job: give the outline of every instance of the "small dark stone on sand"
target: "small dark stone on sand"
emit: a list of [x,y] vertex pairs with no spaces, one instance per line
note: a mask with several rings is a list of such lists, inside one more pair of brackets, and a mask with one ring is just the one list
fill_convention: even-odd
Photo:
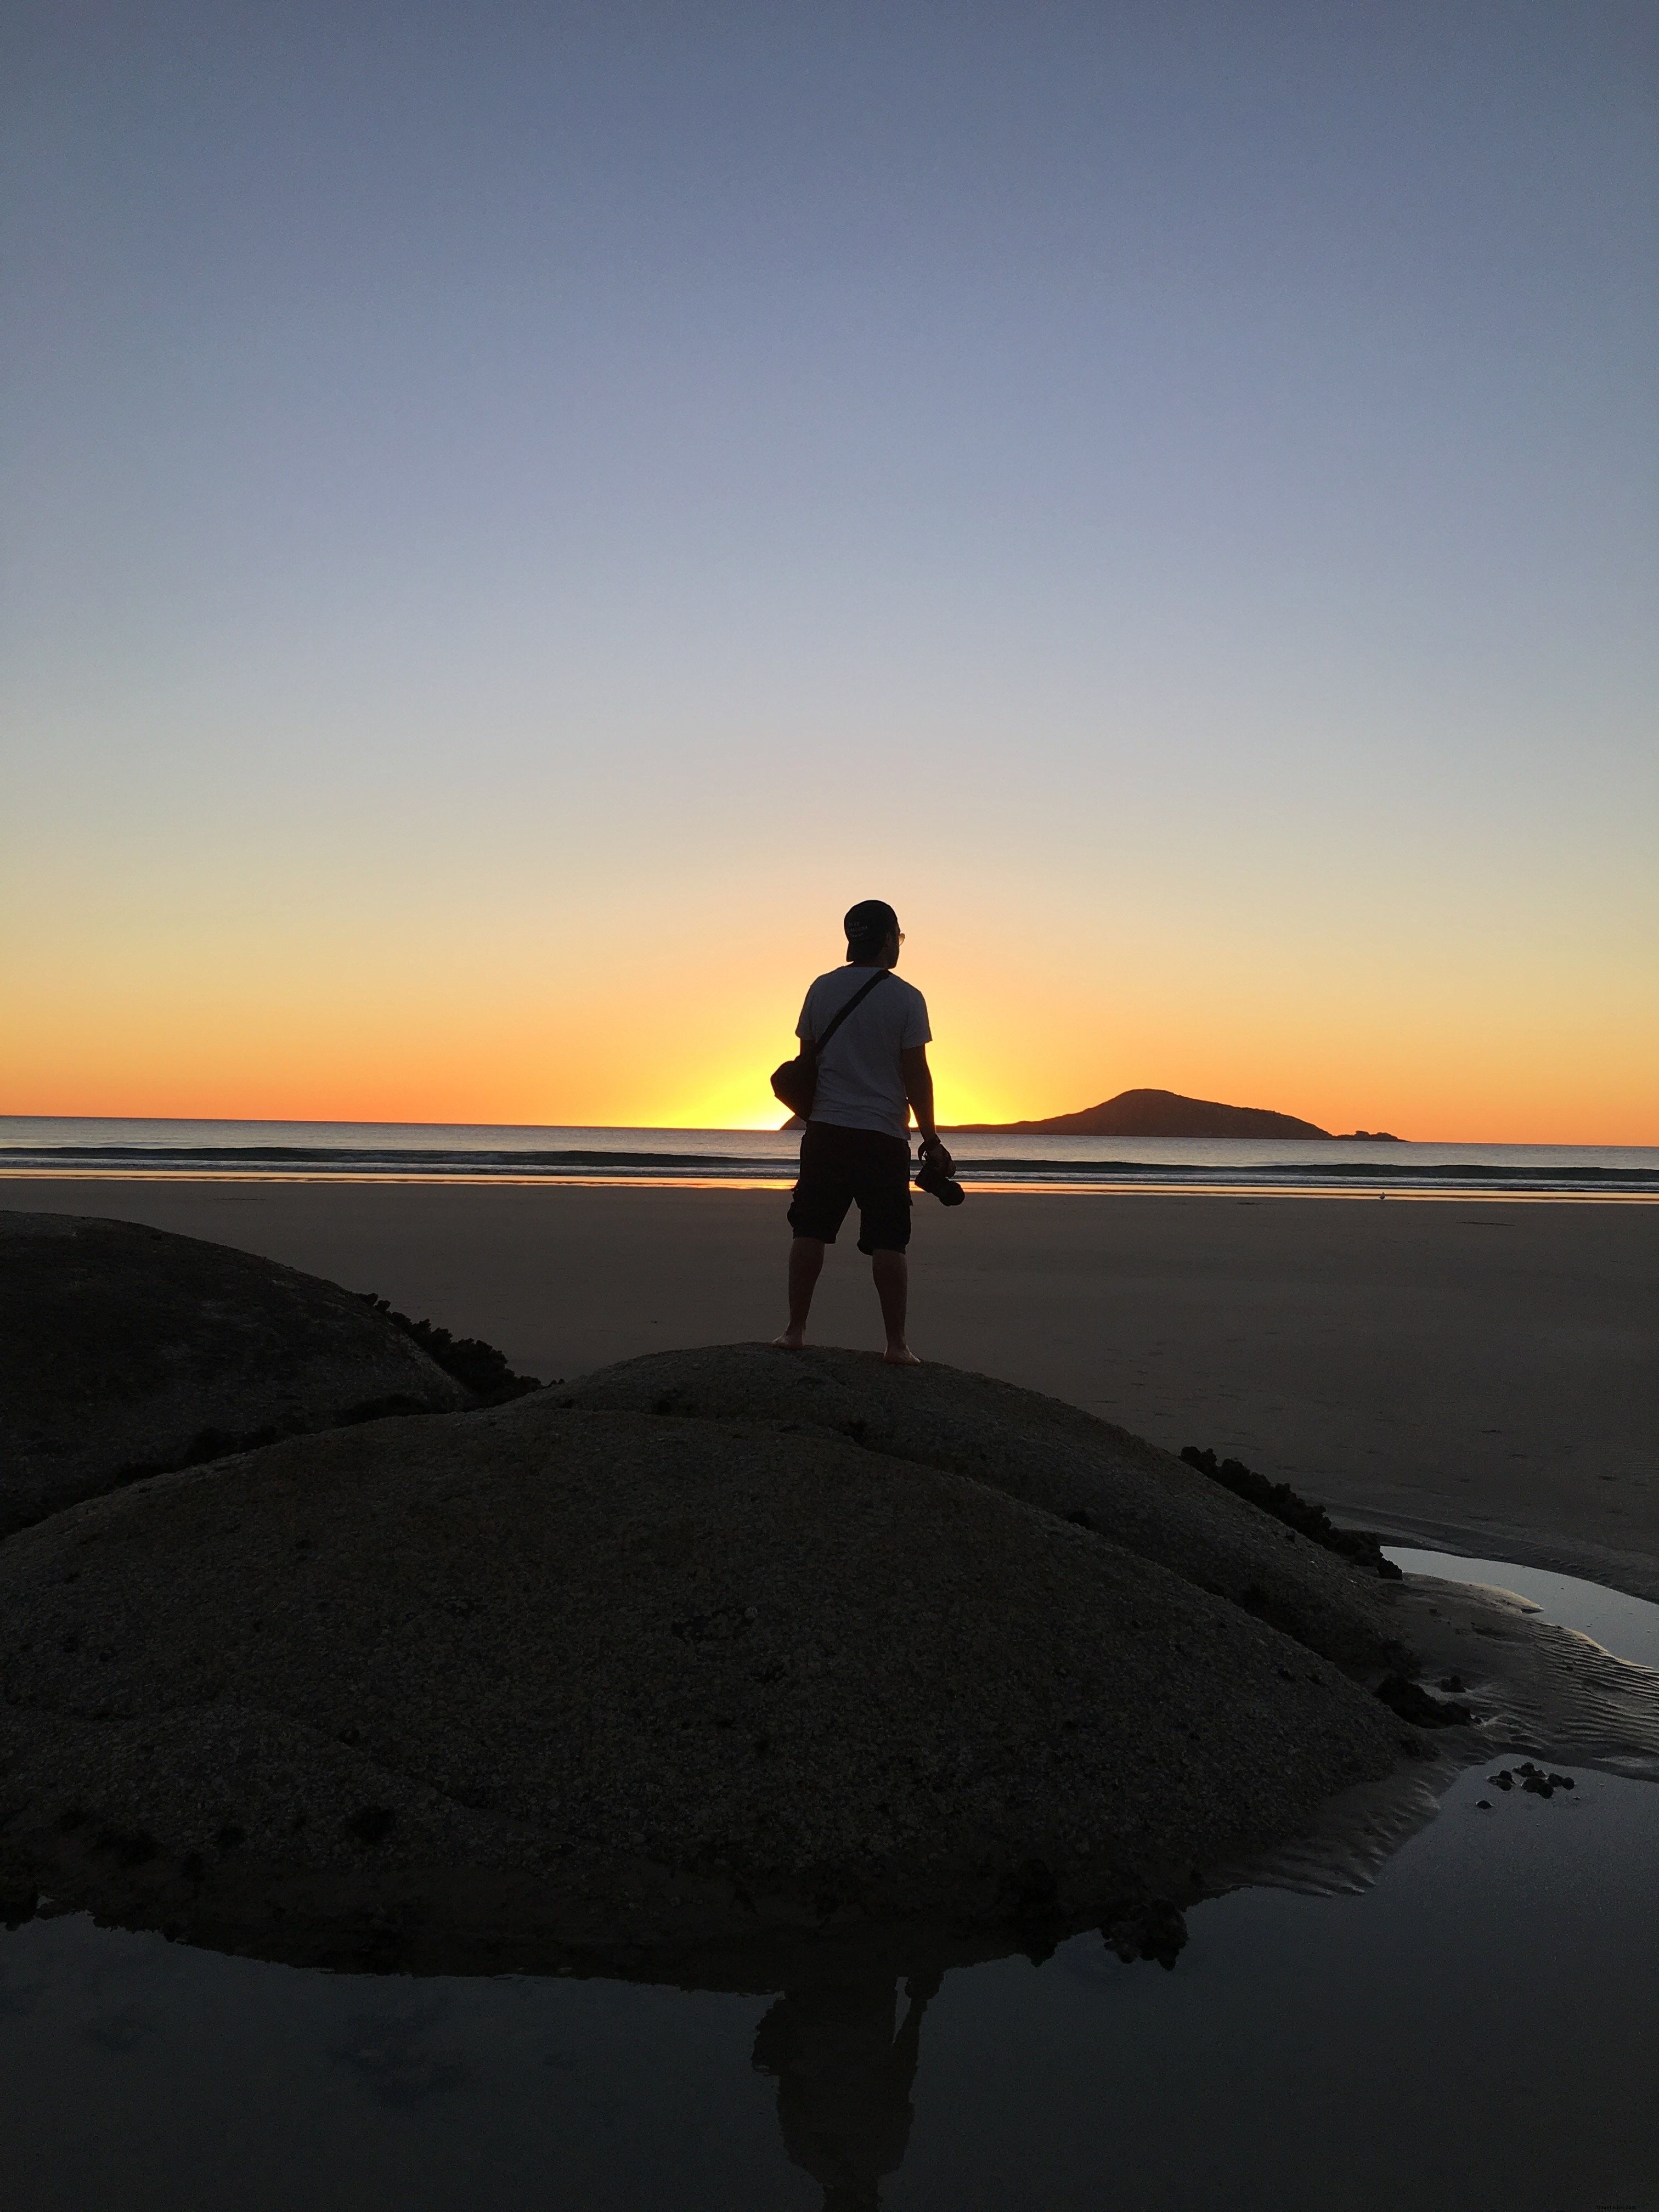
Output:
[[1476,1809],[1482,1809],[1488,1810],[1492,1809],[1492,1803],[1489,1799],[1483,1798],[1476,1802]]
[[1518,1761],[1513,1771],[1506,1769],[1489,1776],[1488,1781],[1506,1792],[1515,1788],[1517,1776],[1522,1790],[1548,1799],[1557,1789],[1571,1790],[1576,1786],[1572,1778],[1541,1769],[1532,1760]]

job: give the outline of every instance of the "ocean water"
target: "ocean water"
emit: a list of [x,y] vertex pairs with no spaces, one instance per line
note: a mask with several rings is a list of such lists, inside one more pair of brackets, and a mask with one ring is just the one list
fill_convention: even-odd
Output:
[[[0,1116],[0,1175],[254,1177],[287,1179],[571,1181],[590,1183],[785,1186],[793,1179],[799,1136],[788,1132],[601,1127],[32,1118]],[[1360,1194],[1659,1199],[1659,1147],[1531,1146],[1350,1140],[1043,1138],[977,1133],[951,1142],[964,1181],[975,1188],[1036,1190],[1279,1191]]]
[[[0,1933],[0,2196],[9,2212],[1659,2212],[1659,1785],[1587,1771],[1550,1801],[1490,1788],[1485,1765],[1467,1771],[1366,1892],[1328,1897],[1248,1887],[1196,1906],[1175,1970],[1122,1962],[1095,1936],[949,1972],[935,1988],[853,1978],[748,1995],[577,1977],[415,1978],[307,1971],[222,1956],[67,1916]],[[1659,1655],[1659,1607],[1504,1563],[1396,1552],[1410,1571],[1498,1582],[1638,1663]]]

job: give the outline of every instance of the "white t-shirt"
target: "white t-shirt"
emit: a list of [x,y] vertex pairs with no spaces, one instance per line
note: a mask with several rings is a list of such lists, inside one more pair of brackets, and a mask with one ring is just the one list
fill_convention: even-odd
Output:
[[[884,1133],[903,1139],[908,1133],[908,1109],[900,1062],[900,1051],[929,1042],[931,1035],[925,998],[913,986],[890,972],[836,1030],[818,1062],[811,1121]],[[817,977],[809,988],[795,1034],[803,1040],[820,1036],[836,1014],[871,979],[872,968],[849,963]]]

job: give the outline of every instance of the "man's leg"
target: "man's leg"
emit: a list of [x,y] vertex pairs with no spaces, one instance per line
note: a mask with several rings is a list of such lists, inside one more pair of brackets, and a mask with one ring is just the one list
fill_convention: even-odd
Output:
[[908,1260],[903,1252],[878,1249],[872,1255],[872,1274],[880,1305],[886,1336],[885,1360],[890,1364],[921,1364],[908,1346],[905,1334],[908,1302]]
[[822,1239],[797,1235],[791,1243],[787,1277],[789,1317],[786,1331],[773,1342],[779,1348],[800,1349],[805,1345],[805,1328],[816,1285],[823,1267],[826,1246]]

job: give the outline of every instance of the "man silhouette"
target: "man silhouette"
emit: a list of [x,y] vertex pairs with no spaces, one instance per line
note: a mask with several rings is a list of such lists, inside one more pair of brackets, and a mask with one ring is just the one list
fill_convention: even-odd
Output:
[[932,1035],[923,994],[893,974],[904,939],[894,909],[884,901],[865,900],[852,907],[844,918],[848,963],[816,978],[807,992],[796,1031],[806,1055],[816,1055],[816,1042],[853,998],[865,993],[816,1059],[816,1090],[801,1143],[799,1175],[787,1216],[794,1233],[787,1271],[789,1324],[775,1343],[782,1349],[800,1349],[826,1246],[834,1243],[851,1204],[860,1209],[859,1249],[869,1255],[885,1332],[885,1358],[892,1364],[920,1364],[906,1340],[910,1212],[908,1117],[914,1107],[924,1158],[933,1153],[950,1164],[935,1127],[933,1083],[925,1050]]
[[879,2212],[881,2179],[900,2169],[915,2116],[912,2100],[923,2015],[942,1978],[939,1970],[912,1976],[906,1984],[906,2014],[895,2033],[895,1975],[875,1966],[837,1965],[832,1954],[813,1971],[795,1978],[763,2018],[757,2029],[752,2063],[778,2081],[778,2115],[787,2154],[825,2189],[823,2212]]

